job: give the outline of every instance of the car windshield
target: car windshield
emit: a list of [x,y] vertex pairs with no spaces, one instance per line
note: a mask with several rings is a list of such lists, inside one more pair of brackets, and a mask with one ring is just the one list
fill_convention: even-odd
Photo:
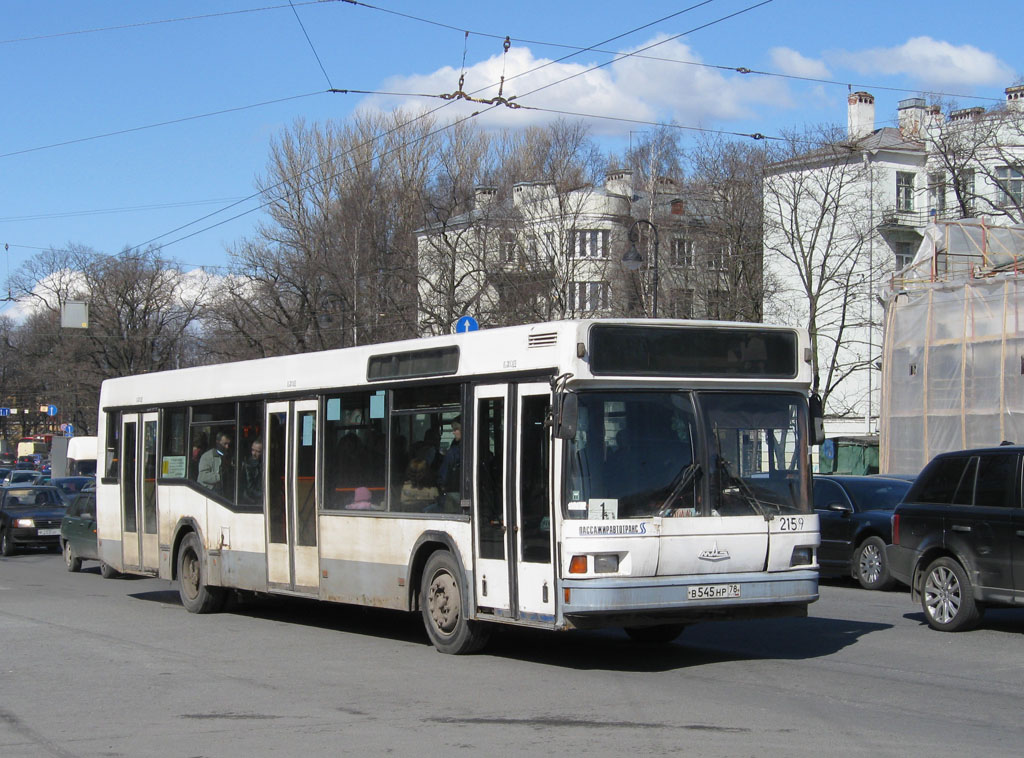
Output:
[[8,487],[3,501],[5,508],[18,507],[32,507],[42,505],[63,505],[63,501],[55,488],[17,489]]
[[843,485],[858,511],[881,510],[891,510],[902,501],[905,494],[910,488],[912,483],[907,481],[875,479],[867,478],[863,480],[849,479],[843,481]]

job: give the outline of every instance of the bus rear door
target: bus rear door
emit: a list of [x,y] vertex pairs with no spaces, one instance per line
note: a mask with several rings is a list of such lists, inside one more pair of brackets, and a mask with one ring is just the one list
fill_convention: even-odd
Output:
[[266,422],[266,473],[267,573],[269,590],[315,596],[319,593],[319,563],[317,529],[316,444],[317,404],[315,400],[268,402]]

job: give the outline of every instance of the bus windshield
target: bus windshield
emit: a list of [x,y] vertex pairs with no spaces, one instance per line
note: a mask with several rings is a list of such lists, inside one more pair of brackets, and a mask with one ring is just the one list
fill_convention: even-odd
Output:
[[806,401],[800,395],[756,393],[705,393],[642,391],[580,392],[578,431],[569,448],[565,517],[583,519],[612,519],[695,516],[763,515],[808,512],[805,456],[801,454],[805,432]]

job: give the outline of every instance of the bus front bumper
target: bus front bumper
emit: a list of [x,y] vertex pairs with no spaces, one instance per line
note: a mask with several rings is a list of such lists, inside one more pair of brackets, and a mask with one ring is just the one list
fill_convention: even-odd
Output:
[[604,579],[563,579],[560,587],[561,615],[570,626],[581,628],[669,623],[687,623],[711,620],[805,616],[807,605],[818,599],[818,571],[814,569],[773,573],[704,575],[699,577],[620,577]]

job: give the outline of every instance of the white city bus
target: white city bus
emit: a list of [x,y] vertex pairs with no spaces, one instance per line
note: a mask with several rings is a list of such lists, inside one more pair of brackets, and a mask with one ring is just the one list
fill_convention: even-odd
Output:
[[196,613],[222,609],[228,589],[302,596],[321,600],[420,611],[432,643],[446,653],[479,649],[495,622],[556,629],[620,626],[639,641],[671,640],[689,623],[714,619],[803,615],[817,596],[818,521],[810,505],[809,442],[816,420],[809,408],[810,369],[807,335],[799,330],[754,324],[653,320],[572,320],[201,367],[108,380],[101,390],[100,449],[107,452],[97,491],[99,558],[118,571],[178,580],[183,606]]

